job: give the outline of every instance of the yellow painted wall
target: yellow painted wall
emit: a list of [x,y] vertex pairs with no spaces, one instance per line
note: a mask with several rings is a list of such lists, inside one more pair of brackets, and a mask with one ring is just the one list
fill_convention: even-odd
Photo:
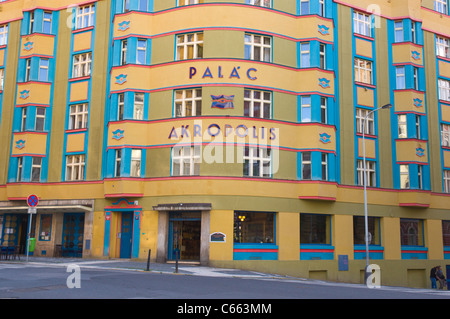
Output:
[[234,210],[212,210],[210,214],[210,233],[220,232],[226,235],[226,242],[211,242],[209,256],[210,254],[210,260],[218,261],[225,260],[233,260],[233,240]]
[[401,253],[400,230],[400,219],[393,217],[382,217],[381,220],[381,245],[384,246],[384,260],[401,260]]
[[276,231],[277,237],[276,242],[279,248],[278,253],[278,260],[299,260],[300,256],[300,214],[296,213],[282,212],[278,212],[276,219]]
[[428,260],[439,259],[444,259],[443,252],[444,249],[442,240],[443,236],[442,229],[442,224],[441,220],[436,220],[428,219],[424,221],[425,241],[425,245],[428,249]]
[[332,244],[335,248],[335,259],[338,259],[338,255],[348,255],[349,260],[353,259],[353,215],[334,215],[331,217],[332,221]]

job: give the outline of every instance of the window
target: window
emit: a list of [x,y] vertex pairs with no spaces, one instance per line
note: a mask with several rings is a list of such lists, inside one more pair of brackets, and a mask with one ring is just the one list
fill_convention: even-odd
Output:
[[[355,245],[365,245],[365,217],[361,216],[353,216],[353,239]],[[369,238],[369,244],[376,245],[380,245],[380,241],[379,224],[380,220],[376,217],[368,217],[368,231],[370,235]]]
[[127,12],[130,11],[130,0],[123,0],[123,12]]
[[28,33],[31,34],[33,33],[34,29],[34,11],[30,11],[29,15],[30,19],[29,24],[29,28]]
[[399,164],[400,174],[400,188],[403,189],[408,189],[410,188],[409,175],[409,165],[407,165],[401,164],[400,166]]
[[125,65],[127,62],[127,41],[126,39],[121,41],[121,48],[120,61],[120,65]]
[[0,47],[1,45],[5,45],[7,44],[8,34],[8,26],[7,24],[5,25],[0,25]]
[[450,147],[450,125],[448,124],[441,124],[441,146],[448,147]]
[[325,17],[325,0],[319,0],[319,16]]
[[395,37],[395,41],[396,43],[405,41],[404,40],[403,23],[403,21],[395,21],[394,24]]
[[444,14],[447,14],[447,1],[449,0],[434,0],[434,10]]
[[68,129],[70,130],[87,128],[88,116],[88,104],[86,103],[82,103],[84,104],[71,105],[69,109],[69,125]]
[[264,91],[248,90],[244,90],[244,116],[271,119],[271,92]]
[[138,64],[146,64],[146,60],[147,40],[143,39],[138,39],[137,45],[136,62]]
[[50,241],[51,239],[52,214],[46,214],[40,216],[40,221],[39,240],[42,241]]
[[135,177],[140,177],[141,175],[141,158],[142,150],[140,149],[132,149],[131,152],[131,161],[130,176]]
[[118,112],[117,119],[118,121],[122,121],[124,118],[124,93],[120,93],[119,95],[118,93]]
[[328,180],[328,171],[327,167],[328,157],[326,153],[322,153],[321,156],[321,162],[322,180],[324,181]]
[[300,15],[306,15],[310,14],[310,0],[300,0]]
[[327,124],[327,98],[325,97],[321,97],[321,123],[323,124]]
[[177,146],[172,149],[172,176],[191,176],[200,174],[200,163],[201,159],[200,150],[201,152],[200,146]]
[[26,59],[26,63],[25,78],[25,82],[26,82],[30,81],[31,73],[31,59],[29,58],[30,59]]
[[311,178],[311,152],[302,152],[301,156],[302,178],[304,180],[310,180]]
[[92,57],[92,53],[88,52],[90,53],[86,53],[75,55],[73,58],[73,72],[72,77],[75,78],[87,76],[90,76],[91,72],[92,60],[91,62]]
[[445,101],[450,102],[450,81],[446,80],[439,79],[438,83],[439,89],[439,99]]
[[23,180],[23,157],[19,157],[17,158],[18,162],[18,166],[17,177],[17,182],[19,182]]
[[202,99],[202,89],[190,89],[184,90],[175,91],[175,117],[199,116],[201,115]]
[[79,155],[70,155],[66,157],[66,176],[65,180],[68,181],[77,181],[84,180],[85,170],[85,156],[86,155],[83,154]]
[[311,96],[302,96],[301,99],[301,121],[302,123],[311,122]]
[[143,120],[144,110],[144,100],[145,94],[143,93],[135,93],[134,96],[134,102],[133,115],[133,119],[138,120]]
[[421,138],[421,116],[419,115],[415,115],[415,122],[416,134],[416,138],[419,139]]
[[371,18],[369,15],[355,11],[353,14],[353,25],[354,31],[355,33],[370,37],[371,35]]
[[3,90],[4,86],[4,69],[0,69],[0,90]]
[[271,5],[271,0],[246,0],[246,3],[252,5],[264,7],[270,7]]
[[139,11],[144,11],[145,13],[148,9],[148,0],[139,0]]
[[[366,158],[366,172],[367,184],[365,184],[369,187],[376,187],[376,162],[374,161],[368,161]],[[364,186],[364,160],[357,160],[357,185]]]
[[450,40],[447,38],[436,36],[436,52],[437,56],[443,57],[446,58],[450,58],[450,52],[449,47],[450,49],[450,43],[449,45]]
[[415,90],[419,90],[419,78],[418,69],[417,67],[413,67],[413,85]]
[[22,109],[21,124],[21,130],[23,133],[26,129],[26,125],[27,111],[27,107],[23,107]]
[[300,216],[300,244],[330,244],[329,227],[329,221],[330,219],[328,215],[312,214],[305,214],[301,213]]
[[417,43],[416,28],[416,23],[412,21],[411,26],[411,42],[413,43]]
[[88,5],[77,8],[76,15],[76,29],[86,28],[94,25],[95,21],[95,4],[91,4],[93,5]]
[[120,177],[121,175],[121,167],[122,151],[121,149],[117,149],[115,152],[115,169],[114,176],[116,177]]
[[319,47],[319,66],[321,69],[325,69],[326,67],[326,45],[324,44],[320,44]]
[[245,147],[244,152],[244,164],[243,175],[250,177],[271,177],[271,148],[253,147]]
[[310,43],[308,42],[304,43],[301,43],[300,46],[300,67],[302,68],[306,68],[310,67]]
[[446,193],[450,193],[450,170],[444,170],[443,172],[444,188],[444,192]]
[[401,114],[397,116],[398,120],[398,138],[407,138],[407,115],[405,114]]
[[42,158],[40,157],[32,157],[32,162],[31,181],[34,182],[39,182],[41,178],[41,172]]
[[368,84],[372,84],[372,62],[365,60],[357,58],[355,58],[355,66],[354,64],[355,70],[355,81],[358,82]]
[[450,221],[443,220],[442,223],[443,241],[443,246],[450,246]]
[[242,212],[236,211],[234,214],[234,243],[275,243],[275,213],[259,212]]
[[194,59],[203,58],[203,33],[191,33],[189,34],[177,35],[177,55],[176,59],[179,60]]
[[401,245],[414,246],[423,246],[423,240],[422,236],[423,232],[423,224],[421,220],[413,219],[400,219]]
[[269,62],[271,61],[271,37],[245,33],[245,58],[251,60]]
[[46,108],[44,107],[36,107],[35,126],[35,131],[44,131],[45,119]]
[[[375,135],[374,120],[374,112],[371,112],[371,110],[359,108],[356,108],[356,132],[362,134],[364,128],[365,132],[363,133],[371,135]],[[367,116],[366,122],[364,127],[364,121],[366,117]]]
[[204,3],[204,0],[178,0],[178,6],[190,5],[195,4]]
[[405,67],[403,66],[398,66],[400,67],[396,67],[396,90],[405,89],[406,86],[405,81]]
[[39,73],[38,77],[39,81],[43,81],[46,82],[48,81],[49,69],[49,59],[44,58],[40,58],[39,65]]
[[52,29],[52,12],[44,11],[43,16],[43,33],[50,34]]
[[423,177],[423,165],[419,165],[417,166],[418,168],[418,189],[422,189],[424,188]]

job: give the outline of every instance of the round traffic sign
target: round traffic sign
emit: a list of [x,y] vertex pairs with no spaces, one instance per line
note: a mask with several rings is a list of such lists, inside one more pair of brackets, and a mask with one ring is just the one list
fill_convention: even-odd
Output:
[[33,207],[37,206],[39,201],[38,197],[37,196],[33,194],[33,195],[28,196],[27,201],[28,206]]

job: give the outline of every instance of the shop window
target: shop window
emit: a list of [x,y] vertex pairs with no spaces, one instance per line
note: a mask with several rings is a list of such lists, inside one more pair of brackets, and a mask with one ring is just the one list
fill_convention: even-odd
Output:
[[[355,245],[365,245],[365,216],[353,216],[353,237]],[[380,219],[377,217],[368,217],[369,245],[380,245]]]
[[443,241],[443,245],[446,246],[450,246],[450,221],[443,220],[442,223]]
[[331,244],[330,235],[330,219],[328,215],[314,214],[300,214],[300,244]]
[[248,212],[236,211],[234,214],[234,243],[275,243],[275,213],[257,212]]
[[423,246],[423,221],[415,219],[401,219],[400,221],[401,241],[401,245],[410,246]]
[[41,215],[40,217],[40,221],[39,240],[42,241],[50,241],[51,239],[52,219],[52,215],[45,214],[47,215]]

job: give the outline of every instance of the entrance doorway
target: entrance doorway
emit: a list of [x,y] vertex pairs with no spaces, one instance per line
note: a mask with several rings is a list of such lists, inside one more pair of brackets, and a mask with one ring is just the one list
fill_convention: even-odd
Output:
[[[26,214],[4,214],[3,217],[3,225],[0,245],[5,246],[16,246],[19,250],[19,254],[25,254],[26,250],[26,246],[28,233],[28,226],[30,215]],[[37,217],[33,216],[32,223],[30,238],[34,238],[34,231],[36,223],[36,218]]]
[[133,220],[133,212],[122,212],[121,232],[120,237],[120,258],[131,258],[132,248],[132,242]]
[[82,257],[83,249],[84,227],[84,213],[66,213],[65,212],[63,222],[62,247],[62,256],[67,257]]
[[168,257],[169,260],[176,260],[178,253],[178,259],[184,261],[200,261],[200,246],[201,224],[201,212],[182,212],[184,213],[173,212],[169,213],[169,224]]

